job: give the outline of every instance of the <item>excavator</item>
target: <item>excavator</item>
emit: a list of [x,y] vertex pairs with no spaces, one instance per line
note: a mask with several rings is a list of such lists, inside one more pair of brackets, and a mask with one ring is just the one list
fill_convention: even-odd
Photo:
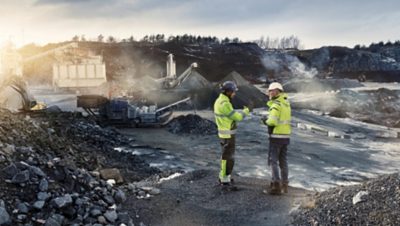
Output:
[[[30,93],[28,93],[25,81],[20,76],[14,75],[9,76],[2,76],[2,80],[0,86],[0,106],[7,108],[10,110],[14,111],[14,110],[22,112],[38,112],[42,111],[46,109],[46,105],[43,103],[37,102]],[[16,92],[19,96],[14,96]]]
[[23,78],[22,73],[22,58],[17,52],[15,48],[12,43],[8,43],[0,52],[0,106],[8,109],[12,111],[27,112],[37,112],[46,109],[46,105],[43,103],[38,103],[28,91],[26,83]]
[[18,52],[13,44],[9,41],[0,51],[0,107],[7,108],[12,111],[35,112],[43,111],[47,106],[43,103],[38,103],[29,92],[26,83],[23,78],[22,71],[23,66],[28,63],[47,56],[52,55],[56,58],[57,61],[61,61],[65,58],[71,60],[75,60],[81,56],[77,53],[78,45],[75,41],[28,57],[23,58]]

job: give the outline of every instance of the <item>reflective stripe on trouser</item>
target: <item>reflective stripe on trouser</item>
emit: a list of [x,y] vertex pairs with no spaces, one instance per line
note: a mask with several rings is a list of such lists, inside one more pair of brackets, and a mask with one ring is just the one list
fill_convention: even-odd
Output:
[[272,138],[290,138],[290,135],[280,134],[270,134],[269,136]]
[[232,135],[236,134],[236,129],[232,130],[218,130],[218,134],[223,135]]
[[[284,182],[288,183],[288,174],[287,153],[287,144],[279,144],[271,142],[270,141],[269,148],[269,157],[268,162],[271,166],[272,182]],[[279,168],[278,169],[278,161],[279,163]],[[280,168],[280,172],[279,174],[279,169]],[[280,177],[281,174],[281,179]]]
[[235,144],[235,136],[230,137],[232,138],[224,139],[220,139],[220,142],[222,150],[221,163],[221,167],[220,171],[219,178],[222,183],[225,183],[230,182],[230,176],[232,172],[234,164]]

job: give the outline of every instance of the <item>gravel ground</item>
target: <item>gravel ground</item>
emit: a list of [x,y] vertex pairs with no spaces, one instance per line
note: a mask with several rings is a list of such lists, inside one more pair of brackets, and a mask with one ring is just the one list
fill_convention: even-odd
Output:
[[315,196],[315,204],[306,208],[300,209],[294,216],[292,223],[294,225],[394,225],[400,225],[400,178],[399,174],[394,174],[390,175],[385,175],[356,186],[338,187],[319,194]]
[[273,196],[265,194],[262,191],[269,182],[265,180],[235,176],[235,185],[240,189],[237,191],[223,191],[217,181],[217,172],[209,170],[197,170],[174,179],[165,181],[161,183],[152,184],[160,189],[161,194],[147,199],[136,200],[136,198],[129,198],[124,204],[123,210],[128,212],[132,215],[140,216],[140,220],[134,221],[135,225],[140,223],[146,225],[161,225],[165,226],[170,225],[224,225],[228,226],[241,225],[285,225],[289,223],[289,214],[292,209],[304,201],[309,193],[304,190],[295,188],[289,188],[289,193],[281,196]]

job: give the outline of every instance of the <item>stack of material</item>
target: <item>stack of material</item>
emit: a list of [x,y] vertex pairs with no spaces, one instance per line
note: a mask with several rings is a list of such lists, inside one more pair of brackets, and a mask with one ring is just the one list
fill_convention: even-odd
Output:
[[172,120],[167,126],[167,130],[172,133],[177,134],[189,134],[204,135],[208,135],[217,134],[217,128],[215,124],[215,123],[209,120],[201,118],[200,116],[190,114],[185,116],[180,116]]
[[196,71],[192,71],[190,75],[182,82],[178,88],[178,89],[182,89],[187,90],[187,96],[190,96],[194,107],[198,109],[202,109],[211,107],[210,103],[212,102],[213,90],[212,84],[199,73]]
[[131,154],[114,151],[114,147],[129,146],[129,140],[113,130],[104,129],[74,113],[61,113],[53,115],[39,116],[33,118],[13,114],[9,111],[0,109],[0,182],[0,225],[78,225],[93,224],[132,225],[132,221],[127,214],[113,207],[117,206],[126,200],[125,192],[117,187],[113,186],[104,179],[110,179],[104,174],[107,168],[114,168],[113,172],[117,172],[115,179],[116,183],[131,180],[140,180],[160,172],[158,169],[152,168],[139,157]]
[[291,225],[400,225],[400,216],[398,207],[400,200],[400,194],[399,189],[400,179],[399,174],[380,176],[379,178],[366,182],[361,185],[335,188],[317,195],[314,205],[309,205],[309,208],[300,209],[300,211],[294,215],[293,221]]
[[196,71],[192,71],[188,77],[182,81],[182,82],[178,88],[180,88],[192,90],[200,90],[211,87],[211,83],[206,79],[199,73]]
[[237,92],[235,97],[232,101],[234,108],[242,108],[243,106],[258,107],[265,107],[265,105],[267,100],[267,96],[261,92],[261,91],[251,84],[244,78],[238,73],[234,71],[229,74],[220,82],[221,84],[226,81],[234,81],[237,85],[239,90]]

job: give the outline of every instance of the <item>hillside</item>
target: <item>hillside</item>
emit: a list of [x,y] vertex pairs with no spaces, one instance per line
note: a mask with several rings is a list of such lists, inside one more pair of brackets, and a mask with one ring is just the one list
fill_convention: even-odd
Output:
[[[79,48],[88,49],[94,53],[103,55],[107,70],[107,77],[111,79],[125,78],[129,78],[133,77],[138,78],[149,75],[153,77],[161,77],[165,72],[165,65],[167,54],[173,53],[176,61],[178,75],[184,71],[191,63],[196,62],[199,64],[198,72],[210,81],[214,82],[220,80],[232,71],[236,71],[248,78],[255,78],[265,74],[265,69],[260,60],[264,51],[255,44],[251,43],[205,44],[178,44],[174,43],[152,44],[145,44],[137,42],[115,43],[87,42],[79,42]],[[55,61],[55,57],[49,56],[37,60],[29,64],[24,66],[24,74],[28,77],[33,77],[49,75],[51,66]],[[66,45],[66,41],[65,43],[52,44],[39,48],[30,46],[20,49],[20,53],[24,56],[30,56],[58,46]]]
[[[107,70],[107,77],[114,80],[130,78],[139,78],[145,76],[160,77],[165,75],[165,66],[166,58],[169,53],[173,53],[176,61],[178,75],[184,71],[192,62],[197,62],[199,66],[196,70],[209,81],[218,82],[234,70],[250,81],[260,81],[281,79],[293,76],[310,77],[317,76],[323,78],[328,77],[358,79],[362,81],[391,82],[400,81],[400,46],[395,45],[376,48],[353,49],[334,46],[308,50],[264,50],[254,43],[183,43],[169,42],[159,43],[125,42],[115,43],[93,42],[79,42],[79,48],[89,50],[97,55],[103,55]],[[42,79],[49,83],[51,79],[51,66],[56,61],[56,57],[49,55],[24,65],[24,74],[29,78]],[[28,57],[65,44],[69,42],[51,44],[41,47],[29,45],[20,49],[21,56]]]
[[382,47],[377,49],[352,49],[344,47],[324,47],[317,49],[291,52],[295,55],[303,62],[311,67],[315,67],[320,72],[321,76],[331,76],[337,78],[348,78],[373,81],[378,82],[389,82],[400,81],[400,46],[394,46],[386,47]]

